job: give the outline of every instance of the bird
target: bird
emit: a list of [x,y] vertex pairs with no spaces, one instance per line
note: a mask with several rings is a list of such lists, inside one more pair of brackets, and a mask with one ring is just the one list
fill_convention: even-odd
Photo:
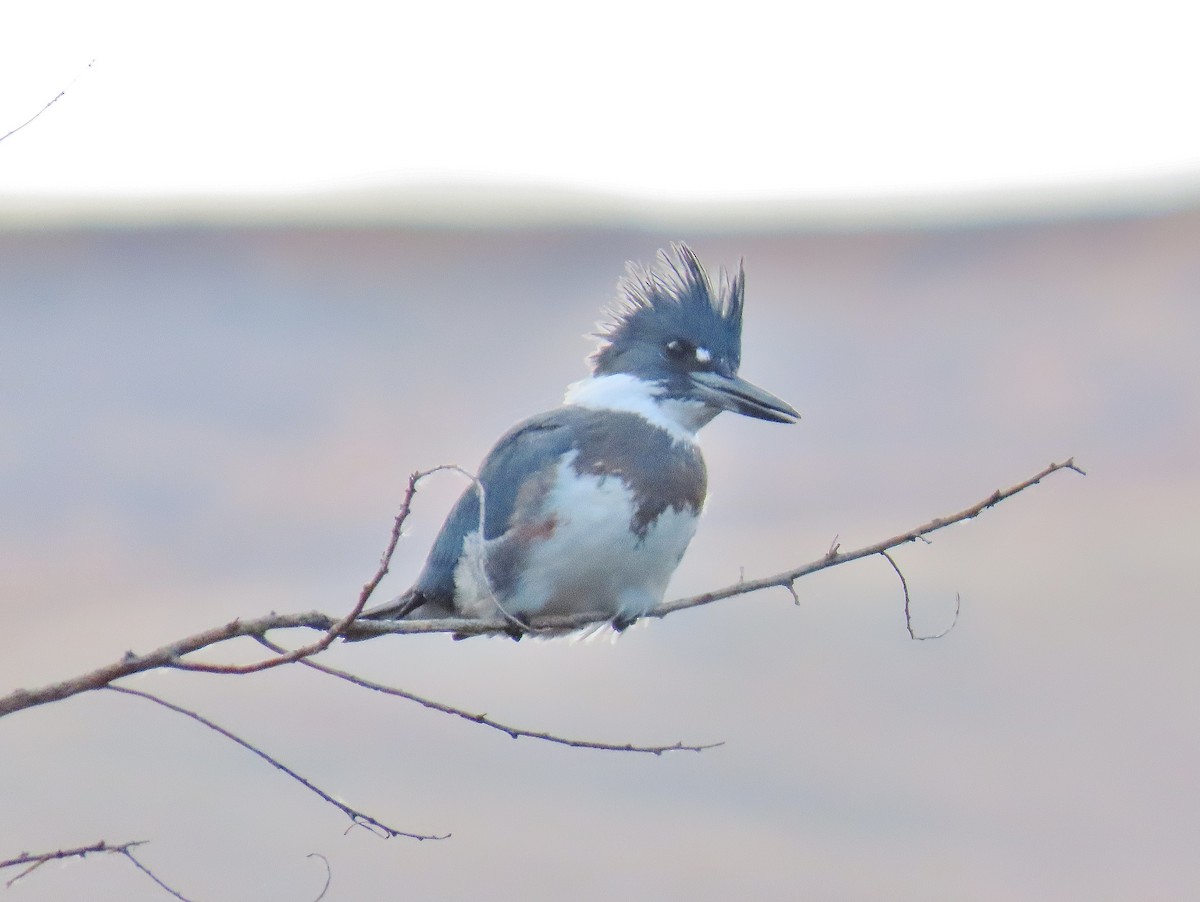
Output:
[[724,410],[775,423],[795,423],[800,415],[791,405],[739,376],[745,279],[743,263],[732,277],[722,267],[714,284],[691,247],[679,241],[660,251],[649,268],[630,261],[598,331],[588,377],[569,386],[562,405],[519,422],[499,439],[447,517],[413,586],[399,597],[360,616],[372,620],[461,618],[504,622],[515,639],[533,630],[537,617],[586,614],[620,632],[662,602],[669,581],[695,533],[707,493],[707,471],[695,434]]

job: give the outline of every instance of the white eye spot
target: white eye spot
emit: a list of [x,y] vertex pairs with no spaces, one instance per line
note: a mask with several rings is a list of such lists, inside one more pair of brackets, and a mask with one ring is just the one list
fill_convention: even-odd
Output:
[[698,362],[705,364],[710,363],[712,359],[712,353],[706,348],[702,347],[698,347],[695,352],[695,356]]

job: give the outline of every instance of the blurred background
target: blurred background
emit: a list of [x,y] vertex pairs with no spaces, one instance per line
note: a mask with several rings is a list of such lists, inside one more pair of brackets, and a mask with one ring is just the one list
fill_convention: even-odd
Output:
[[[862,560],[800,581],[798,606],[782,590],[738,598],[588,642],[391,637],[331,650],[330,664],[516,725],[586,739],[647,744],[725,741],[720,749],[655,757],[571,749],[503,735],[293,668],[241,678],[164,673],[128,681],[216,719],[352,805],[400,829],[454,835],[441,843],[377,839],[261,761],[199,725],[134,698],[98,693],[10,716],[0,722],[0,857],[92,843],[149,840],[139,857],[190,899],[315,899],[331,867],[330,899],[795,898],[831,900],[1193,899],[1200,884],[1195,552],[1200,492],[1200,120],[1190,113],[1200,72],[1184,5],[1051,3],[955,4],[611,4],[603,11],[534,3],[428,9],[354,2],[313,13],[270,3],[26,3],[1,17],[0,180],[0,693],[63,679],[242,615],[349,607],[376,566],[410,471],[452,461],[472,469],[505,427],[554,403],[584,373],[591,332],[627,260],[647,262],[670,240],[688,240],[712,270],[745,260],[748,287],[743,373],[803,412],[792,428],[724,415],[702,432],[712,489],[704,522],[668,594],[673,597],[775,572],[945,516],[1072,454],[1089,475],[1064,472],[974,520],[897,551],[921,633],[956,627],[936,642],[908,638],[899,581],[883,559]],[[159,900],[164,892],[116,856],[44,866],[3,893],[14,900]],[[427,482],[380,597],[407,587],[462,482],[451,473]],[[252,644],[220,655],[252,659]]]

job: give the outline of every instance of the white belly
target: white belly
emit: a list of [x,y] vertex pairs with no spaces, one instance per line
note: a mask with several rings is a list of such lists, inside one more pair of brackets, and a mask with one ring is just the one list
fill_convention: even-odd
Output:
[[639,538],[631,529],[634,510],[634,494],[618,477],[575,474],[569,457],[561,463],[555,487],[549,492],[542,510],[554,518],[553,534],[532,544],[519,577],[504,597],[496,597],[481,565],[489,547],[505,538],[481,544],[478,531],[467,537],[463,557],[455,573],[456,605],[464,616],[487,618],[496,616],[498,606],[510,614],[528,618],[542,614],[596,613],[600,618],[636,619],[661,602],[670,578],[696,530],[698,515],[689,507],[665,509]]

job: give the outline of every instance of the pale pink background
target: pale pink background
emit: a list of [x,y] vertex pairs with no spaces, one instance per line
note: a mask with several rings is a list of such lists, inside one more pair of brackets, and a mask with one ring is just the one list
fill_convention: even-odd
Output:
[[[472,468],[509,423],[552,405],[583,370],[589,332],[628,258],[646,260],[670,239],[688,238],[711,267],[746,257],[748,292],[743,374],[796,405],[804,420],[789,428],[724,415],[703,432],[712,494],[700,532],[671,589],[677,596],[819,558],[835,538],[850,549],[958,509],[1071,454],[1090,475],[1061,474],[971,523],[898,551],[921,630],[942,630],[962,593],[958,628],[938,642],[909,641],[898,582],[884,560],[866,560],[801,581],[799,608],[781,590],[745,597],[636,628],[613,644],[395,637],[333,650],[336,665],[522,726],[586,738],[646,743],[726,740],[722,749],[659,758],[575,750],[518,740],[295,669],[245,678],[162,673],[129,681],[217,719],[380,820],[408,829],[455,834],[440,844],[376,839],[259,760],[193,723],[135,699],[97,693],[0,721],[0,856],[92,842],[149,839],[141,858],[193,899],[314,899],[325,877],[314,851],[334,869],[327,900],[783,898],[834,900],[1191,899],[1200,883],[1200,740],[1196,539],[1200,525],[1200,211],[904,230],[722,232],[716,222],[664,231],[579,227],[528,231],[309,227],[16,230],[0,233],[0,692],[57,680],[241,615],[348,606],[375,566],[409,471],[451,461]],[[165,896],[123,860],[102,858],[42,869],[3,894],[6,900],[162,900]],[[422,493],[386,591],[405,588],[461,482],[447,474]]]

